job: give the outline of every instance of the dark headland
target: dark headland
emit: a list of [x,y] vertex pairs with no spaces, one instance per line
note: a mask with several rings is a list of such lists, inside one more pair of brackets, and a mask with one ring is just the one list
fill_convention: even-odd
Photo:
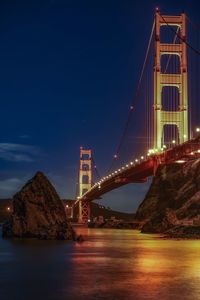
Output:
[[192,159],[186,162],[167,164],[169,165],[160,165],[155,176],[148,192],[144,200],[139,207],[136,213],[136,218],[143,233],[163,233],[170,237],[181,238],[200,238],[200,159]]

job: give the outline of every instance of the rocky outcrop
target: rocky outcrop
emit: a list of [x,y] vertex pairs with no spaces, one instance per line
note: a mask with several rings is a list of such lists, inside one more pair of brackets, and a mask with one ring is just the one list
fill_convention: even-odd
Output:
[[167,165],[160,165],[150,187],[150,188],[144,200],[139,207],[136,214],[136,219],[145,223],[144,224],[142,230],[144,232],[165,232],[175,227],[180,229],[184,232],[183,228],[200,225],[200,159],[193,159],[184,163],[174,163]]
[[25,185],[13,198],[13,212],[8,221],[3,224],[3,237],[37,238],[42,239],[61,239],[70,240],[75,239],[75,233],[71,226],[68,222],[63,204],[56,191],[52,185],[42,172],[37,172],[35,176],[29,181]]
[[178,225],[180,226],[176,226],[166,231],[165,233],[167,236],[168,237],[184,239],[189,239],[191,238],[200,239],[200,226],[186,226]]

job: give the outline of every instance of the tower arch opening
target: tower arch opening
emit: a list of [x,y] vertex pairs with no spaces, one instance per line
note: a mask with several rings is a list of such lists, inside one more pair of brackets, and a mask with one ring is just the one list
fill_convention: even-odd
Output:
[[162,89],[161,100],[162,110],[165,111],[179,111],[180,107],[180,97],[179,88],[176,86],[164,86]]
[[89,184],[89,176],[87,175],[83,175],[82,178],[82,184]]
[[164,124],[163,128],[162,137],[162,145],[164,145],[168,148],[170,148],[180,143],[180,139],[178,126],[175,124]]
[[160,59],[161,71],[162,74],[180,74],[180,56],[177,54],[162,54]]
[[82,170],[87,171],[89,171],[89,164],[84,163],[83,165],[82,163]]
[[162,20],[163,23],[161,24],[160,31],[160,42],[166,44],[179,44],[181,42],[180,37],[180,26],[177,24],[170,24],[170,28],[165,22],[164,24],[165,16],[163,16],[164,20]]

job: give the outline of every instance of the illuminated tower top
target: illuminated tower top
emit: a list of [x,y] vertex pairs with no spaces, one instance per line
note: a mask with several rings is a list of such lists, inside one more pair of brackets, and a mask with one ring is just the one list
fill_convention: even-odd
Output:
[[[171,126],[175,127],[177,134],[175,143],[182,143],[188,139],[188,96],[187,61],[186,46],[185,42],[186,38],[186,17],[184,13],[179,16],[169,16],[161,15],[157,8],[155,16],[155,51],[154,74],[154,103],[153,107],[154,115],[154,132],[153,147],[159,150],[163,147],[164,142],[164,130],[166,126]],[[169,42],[163,42],[161,38],[161,30],[166,26],[174,36],[173,40]],[[178,63],[176,63],[176,68],[175,72],[169,72],[170,68],[169,67],[173,62],[173,58],[178,59]],[[168,100],[171,105],[166,109],[164,93],[168,90]],[[178,95],[178,106],[175,105],[174,93],[172,90]],[[163,61],[165,62],[165,66],[163,66]],[[172,135],[171,140],[174,138]],[[166,59],[164,61],[164,55]]]

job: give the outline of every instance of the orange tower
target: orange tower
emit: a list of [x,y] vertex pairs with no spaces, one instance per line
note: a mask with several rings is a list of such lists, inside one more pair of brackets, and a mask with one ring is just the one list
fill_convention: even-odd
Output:
[[[182,143],[188,140],[188,96],[187,67],[186,46],[185,42],[186,38],[186,17],[184,13],[179,16],[170,16],[160,15],[160,11],[157,11],[155,17],[155,52],[154,75],[154,103],[153,107],[154,115],[154,129],[153,148],[160,150],[163,146],[164,125],[171,125],[175,126],[177,130],[179,143]],[[178,107],[176,110],[171,111],[163,109],[162,95],[164,87],[173,87],[178,89],[179,100]],[[173,55],[178,56],[180,63],[180,73],[172,74],[161,72],[161,59],[163,55],[168,55],[170,60]],[[160,32],[163,26],[167,26],[172,31],[174,30],[174,35],[178,37],[178,43],[161,43]],[[173,103],[173,99],[171,95],[171,100]]]
[[[84,194],[91,188],[92,184],[92,153],[91,149],[83,149],[81,146],[80,151],[80,160],[79,179],[79,197],[84,198]],[[87,223],[90,218],[90,203],[84,199],[79,201],[79,223]]]

